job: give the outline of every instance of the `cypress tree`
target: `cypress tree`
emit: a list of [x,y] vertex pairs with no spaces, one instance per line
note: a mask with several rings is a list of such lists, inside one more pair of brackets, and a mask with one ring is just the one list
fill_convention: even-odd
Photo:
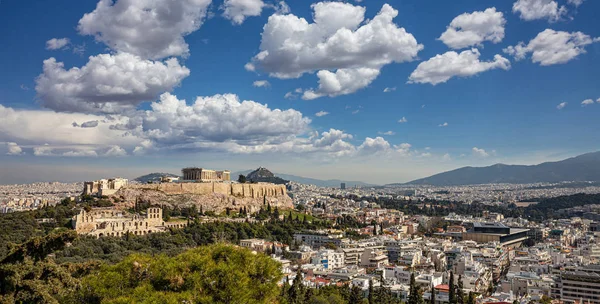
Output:
[[457,303],[460,304],[464,304],[465,300],[464,297],[465,297],[463,289],[463,286],[462,275],[459,275],[457,287],[456,298],[457,296]]
[[457,304],[456,295],[456,291],[454,283],[454,276],[452,271],[451,270],[449,277],[449,304]]
[[373,280],[371,279],[369,280],[368,297],[368,303],[370,304],[374,304],[374,297]]
[[353,286],[351,290],[349,299],[348,303],[351,304],[359,304],[362,302],[363,298],[360,287],[354,286]]
[[414,272],[412,273],[411,274],[409,292],[408,304],[421,304],[422,302],[422,297],[420,293],[419,288],[416,284]]
[[432,283],[431,286],[431,291],[430,302],[431,304],[435,304],[436,302],[436,298],[434,285]]
[[476,303],[475,298],[475,296],[473,292],[469,292],[468,299],[468,304],[474,304]]

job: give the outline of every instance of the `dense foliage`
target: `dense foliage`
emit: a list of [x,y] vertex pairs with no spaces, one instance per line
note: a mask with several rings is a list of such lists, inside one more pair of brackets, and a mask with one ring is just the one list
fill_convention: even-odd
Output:
[[77,297],[79,301],[86,303],[272,303],[276,298],[279,291],[277,284],[281,277],[281,265],[263,254],[254,255],[248,250],[221,244],[192,249],[173,257],[162,255],[153,256],[146,254],[136,254],[129,256],[116,265],[105,265],[84,278],[80,292]]

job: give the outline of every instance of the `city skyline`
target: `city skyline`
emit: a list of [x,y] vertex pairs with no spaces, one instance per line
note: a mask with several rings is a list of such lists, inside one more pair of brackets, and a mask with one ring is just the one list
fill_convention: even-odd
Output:
[[[423,1],[416,3],[387,1],[294,3],[253,1],[212,2],[208,0],[188,0],[175,3],[122,1],[70,2],[68,11],[44,1],[27,5],[13,0],[0,3],[0,23],[6,30],[0,36],[12,46],[0,50],[4,73],[0,73],[0,184],[55,180],[72,181],[107,176],[133,177],[152,172],[175,172],[183,166],[208,164],[213,168],[230,168],[232,172],[263,166],[273,171],[315,178],[357,180],[378,184],[404,182],[464,166],[484,166],[496,163],[536,164],[600,150],[599,122],[600,26],[595,14],[600,3],[589,1],[457,1],[450,3]],[[526,2],[545,4],[545,10],[533,10]],[[146,16],[149,9],[159,13]]]

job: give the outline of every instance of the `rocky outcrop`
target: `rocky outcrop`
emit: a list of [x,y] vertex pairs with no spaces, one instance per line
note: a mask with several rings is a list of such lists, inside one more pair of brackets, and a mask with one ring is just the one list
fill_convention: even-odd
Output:
[[130,185],[121,189],[114,195],[123,199],[127,202],[141,201],[150,203],[154,205],[162,205],[172,207],[186,207],[195,205],[205,211],[213,211],[219,214],[229,208],[232,210],[238,210],[244,207],[250,212],[258,211],[265,202],[270,204],[273,208],[286,209],[293,208],[292,200],[287,194],[285,186],[281,185],[265,184],[261,183],[257,184],[202,183],[166,183],[162,184]]

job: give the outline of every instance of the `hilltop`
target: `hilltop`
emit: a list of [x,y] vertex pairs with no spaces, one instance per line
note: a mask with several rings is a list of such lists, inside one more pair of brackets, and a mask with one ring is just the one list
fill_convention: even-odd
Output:
[[406,184],[444,186],[497,183],[511,183],[516,184],[539,183],[543,182],[550,183],[569,181],[600,181],[600,152],[593,152],[554,162],[547,162],[536,165],[515,165],[497,164],[485,167],[465,167],[441,173],[425,178],[412,181]]

